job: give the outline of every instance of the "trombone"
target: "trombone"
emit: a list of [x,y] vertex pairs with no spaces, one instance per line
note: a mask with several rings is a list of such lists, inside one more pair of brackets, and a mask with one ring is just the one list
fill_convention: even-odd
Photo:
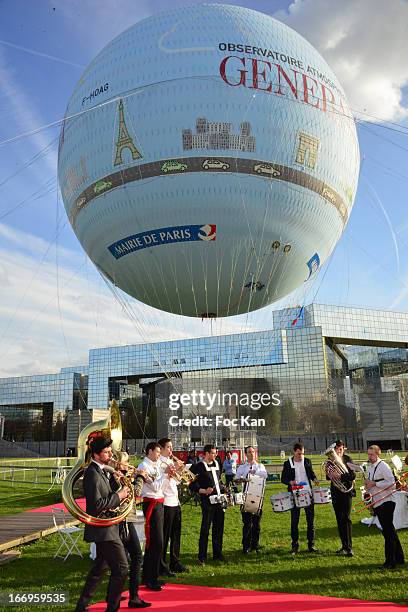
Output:
[[355,512],[360,513],[367,509],[371,509],[374,505],[387,499],[392,496],[396,492],[402,490],[407,491],[408,483],[408,472],[407,472],[398,476],[396,481],[387,487],[383,488],[381,497],[376,497],[380,494],[378,493],[375,495],[376,499],[368,493],[369,497],[365,499],[364,498],[355,505],[354,510]]

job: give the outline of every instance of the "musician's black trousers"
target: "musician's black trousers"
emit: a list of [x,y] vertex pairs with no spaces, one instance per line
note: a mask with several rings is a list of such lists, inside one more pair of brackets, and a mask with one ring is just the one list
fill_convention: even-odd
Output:
[[199,560],[203,561],[207,560],[208,539],[211,526],[212,524],[212,538],[213,558],[218,559],[222,558],[223,535],[224,527],[224,511],[220,504],[210,504],[210,503],[207,497],[201,496],[202,519],[199,542],[199,551],[198,556]]
[[[291,528],[292,548],[298,549],[299,545],[299,530],[298,528],[301,508],[295,507],[291,509]],[[315,529],[314,528],[314,503],[309,506],[304,508],[306,516],[307,528],[307,533],[308,547],[310,548],[314,546]]]
[[138,598],[138,589],[140,582],[140,571],[142,566],[143,556],[135,524],[133,523],[127,523],[128,533],[128,537],[123,542],[126,550],[130,558],[129,587],[129,600],[135,600]]
[[253,550],[257,550],[258,548],[260,533],[260,522],[262,514],[261,510],[260,514],[255,514],[248,512],[242,512],[243,529],[242,538],[242,543],[243,551]]
[[343,550],[349,553],[352,549],[352,522],[350,517],[352,506],[352,496],[344,493],[336,489],[331,488],[333,509],[334,509],[336,517],[339,534]]
[[382,534],[384,538],[385,550],[385,561],[387,564],[394,565],[397,563],[404,563],[404,554],[397,533],[393,524],[393,518],[395,507],[395,502],[391,501],[386,501],[374,509],[374,514],[378,517],[382,530]]
[[[181,526],[181,506],[164,506],[164,527],[163,531],[164,535],[164,541],[162,557],[160,568],[160,572],[164,573],[177,568],[181,565],[179,560],[180,552]],[[170,566],[167,565],[166,559],[169,540],[170,542]]]
[[107,605],[106,612],[115,612],[119,609],[122,590],[128,574],[128,563],[123,542],[119,541],[105,541],[96,543],[97,556],[88,575],[82,592],[76,607],[76,612],[81,612],[87,609],[87,604],[92,598],[99,584],[102,580],[108,568],[111,570],[107,598]]
[[[143,574],[144,582],[156,584],[159,576],[160,563],[163,549],[163,527],[164,509],[162,503],[159,503],[154,506],[150,519],[150,541],[149,545],[145,550],[143,566]],[[143,502],[143,511],[146,516],[148,505],[147,502]]]
[[225,476],[226,486],[228,487],[232,486],[233,490],[236,491],[238,487],[234,486],[234,474],[225,474]]

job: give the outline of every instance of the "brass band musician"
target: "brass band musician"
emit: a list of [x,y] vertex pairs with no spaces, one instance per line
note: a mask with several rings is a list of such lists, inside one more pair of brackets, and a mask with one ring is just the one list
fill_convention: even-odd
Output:
[[[143,561],[143,555],[136,527],[137,517],[136,506],[134,502],[132,510],[128,515],[124,521],[119,524],[119,530],[120,536],[129,558],[129,595],[128,608],[146,608],[151,606],[151,604],[141,599],[139,595],[140,573]],[[145,479],[147,478],[147,473],[143,470],[136,470],[129,465],[129,456],[127,452],[121,452],[114,463],[115,469],[125,473],[131,468]]]
[[[163,549],[160,568],[160,575],[171,577],[178,573],[189,571],[180,561],[180,547],[182,516],[178,490],[178,481],[170,475],[166,475],[163,482],[164,510],[164,527],[163,534],[164,538]],[[160,459],[163,467],[174,466],[173,452],[172,441],[168,438],[163,438],[158,441],[161,448],[161,455]],[[170,554],[169,565],[166,560],[167,549],[170,542]]]
[[385,561],[381,568],[384,569],[393,569],[398,564],[404,564],[404,555],[399,538],[394,526],[393,521],[395,502],[392,495],[387,494],[391,487],[391,493],[395,484],[395,479],[391,469],[388,464],[380,459],[381,451],[379,445],[373,445],[368,448],[368,459],[369,463],[368,474],[368,478],[364,485],[372,497],[374,515],[378,517],[382,530],[382,534],[384,538],[385,550]]
[[211,503],[210,496],[214,495],[221,496],[220,479],[220,467],[218,463],[215,459],[217,454],[216,448],[213,445],[209,444],[204,446],[204,460],[191,466],[191,472],[197,475],[197,479],[190,485],[190,489],[200,495],[202,515],[199,543],[198,564],[203,566],[207,560],[208,539],[210,529],[212,525],[212,537],[213,559],[225,561],[222,553],[223,543],[224,521],[224,509],[221,503]]
[[[262,508],[258,515],[250,512],[245,512],[241,506],[243,526],[242,537],[242,551],[244,555],[251,551],[258,552],[259,548],[260,527],[260,523],[262,515]],[[243,491],[245,494],[248,484],[248,480],[253,474],[265,479],[267,478],[267,471],[263,464],[255,461],[255,450],[251,445],[244,449],[247,458],[246,462],[238,466],[237,472],[234,481],[236,483],[244,483],[244,487]]]
[[163,473],[160,467],[159,460],[161,452],[160,445],[156,442],[151,442],[146,447],[146,456],[138,468],[146,471],[148,476],[144,482],[142,491],[143,501],[143,511],[145,518],[145,531],[146,537],[144,561],[143,562],[143,577],[146,588],[155,591],[162,591],[162,585],[159,580],[160,565],[163,547],[163,526],[164,510],[163,505],[164,499],[162,487],[167,474],[174,474],[175,468],[169,465]]
[[[307,483],[312,489],[312,481],[317,482],[316,476],[313,470],[312,463],[309,459],[304,456],[304,446],[300,443],[295,443],[293,449],[295,454],[284,462],[281,478],[281,482],[288,486],[288,491],[292,491],[294,486],[295,487],[302,483]],[[316,553],[320,551],[314,546],[315,533],[314,520],[314,503],[309,506],[304,508],[306,516],[307,528],[308,551],[311,553]],[[300,509],[296,505],[291,511],[291,533],[292,543],[291,554],[297,554],[299,547],[299,531],[298,527],[300,515]]]
[[[108,588],[106,612],[116,612],[119,608],[122,589],[128,573],[128,563],[124,546],[120,537],[118,524],[107,526],[96,526],[85,524],[84,538],[85,542],[96,542],[97,556],[90,570],[74,612],[85,612],[88,608],[88,604],[109,567],[111,573]],[[92,455],[92,459],[84,473],[83,484],[86,501],[86,511],[89,515],[98,516],[101,512],[115,508],[129,495],[129,489],[124,487],[116,493],[116,482],[111,476],[111,471],[105,470],[112,458],[112,440],[100,437],[93,440],[90,445]]]
[[[336,478],[330,478],[330,471],[326,468],[327,477],[331,482],[331,495],[333,508],[335,512],[339,534],[342,546],[337,552],[337,554],[343,554],[348,557],[353,557],[352,544],[352,522],[350,517],[352,506],[352,499],[355,495],[354,483],[355,477],[355,473],[346,465],[351,462],[351,458],[345,454],[345,446],[343,441],[339,439],[335,443],[334,450],[340,462],[344,465],[343,469],[344,473],[336,474]],[[337,485],[337,476],[340,482]]]

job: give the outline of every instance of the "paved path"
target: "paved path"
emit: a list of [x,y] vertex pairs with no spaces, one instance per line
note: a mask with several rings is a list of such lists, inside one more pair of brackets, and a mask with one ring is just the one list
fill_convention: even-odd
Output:
[[[33,512],[27,511],[11,515],[6,515],[1,517],[0,524],[0,552],[4,551],[51,534],[57,531],[53,522],[53,516],[51,511],[41,512]],[[66,519],[66,526],[79,525],[79,521],[68,515]]]

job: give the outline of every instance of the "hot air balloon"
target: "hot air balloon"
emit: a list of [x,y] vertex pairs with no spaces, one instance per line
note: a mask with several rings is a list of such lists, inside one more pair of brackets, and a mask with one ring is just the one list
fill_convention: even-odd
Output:
[[85,70],[69,102],[61,132],[59,148],[59,180],[66,210],[79,242],[100,271],[118,287],[148,305],[168,312],[197,317],[230,316],[258,309],[285,296],[311,278],[333,250],[350,216],[358,180],[359,150],[354,121],[342,87],[321,55],[299,34],[270,16],[245,8],[216,4],[174,9],[138,22],[109,43]]

